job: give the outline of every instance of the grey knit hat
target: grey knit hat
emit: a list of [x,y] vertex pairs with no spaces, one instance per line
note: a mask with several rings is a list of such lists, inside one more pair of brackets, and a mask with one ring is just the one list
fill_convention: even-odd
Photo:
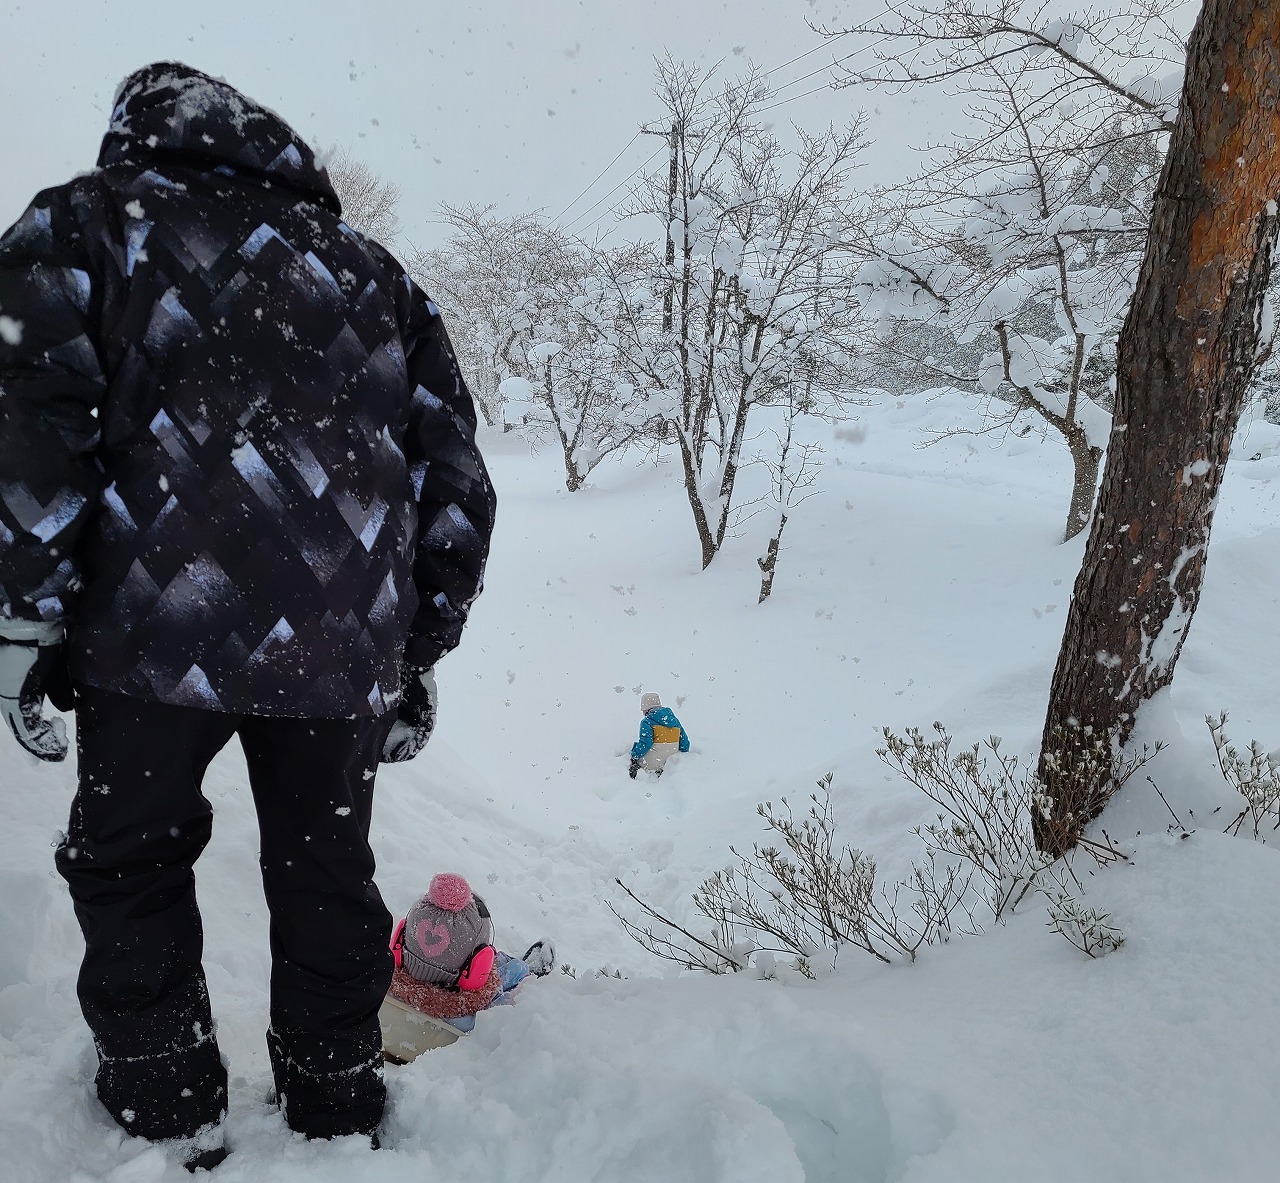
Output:
[[433,877],[427,892],[408,913],[403,931],[402,966],[413,978],[441,986],[454,986],[463,967],[477,948],[492,944],[493,932],[490,914],[483,900],[473,893],[468,883],[460,874],[444,873]]
[[642,713],[647,713],[650,711],[658,708],[662,705],[660,697],[656,692],[647,692],[641,695],[641,707]]

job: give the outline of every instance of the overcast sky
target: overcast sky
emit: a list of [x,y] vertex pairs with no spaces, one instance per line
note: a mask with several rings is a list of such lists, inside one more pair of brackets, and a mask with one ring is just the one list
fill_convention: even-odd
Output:
[[[402,230],[413,241],[431,242],[433,213],[440,202],[495,204],[501,212],[561,213],[658,110],[652,88],[654,57],[662,54],[732,70],[752,61],[770,70],[783,98],[791,99],[822,85],[824,76],[805,76],[858,47],[849,39],[827,46],[805,20],[834,25],[881,10],[881,0],[451,0],[346,0],[0,0],[0,129],[4,139],[0,186],[0,225],[12,223],[35,191],[92,166],[117,83],[128,72],[150,61],[174,57],[226,80],[277,111],[315,145],[343,144],[403,190]],[[867,154],[868,178],[891,181],[911,171],[914,147],[943,133],[957,106],[943,95],[905,96],[822,90],[779,107],[774,115],[810,127],[847,121],[861,105],[871,109],[874,144]],[[640,136],[562,220],[570,223],[662,146],[660,140]],[[622,189],[572,226],[586,231],[626,192]]]
[[[574,199],[631,139],[640,123],[659,114],[652,92],[653,59],[666,51],[686,60],[738,69],[750,60],[768,69],[820,47],[774,76],[787,99],[822,85],[822,75],[784,86],[848,51],[848,41],[828,49],[805,22],[879,9],[879,0],[456,0],[448,4],[402,0],[294,0],[77,0],[0,2],[0,104],[4,167],[0,172],[0,223],[13,222],[34,192],[93,165],[116,85],[127,72],[154,59],[176,58],[225,79],[280,113],[314,144],[343,143],[404,191],[403,230],[416,240],[430,236],[428,221],[439,201],[493,203],[506,213],[540,209],[554,216]],[[823,91],[780,107],[775,115],[809,125],[845,121],[863,103],[882,105],[881,146],[871,154],[872,167],[885,172],[884,159],[905,161],[903,137],[912,120],[894,121],[892,111],[911,102]],[[584,211],[662,145],[641,136],[564,220]],[[623,195],[621,190],[576,225],[583,230]]]

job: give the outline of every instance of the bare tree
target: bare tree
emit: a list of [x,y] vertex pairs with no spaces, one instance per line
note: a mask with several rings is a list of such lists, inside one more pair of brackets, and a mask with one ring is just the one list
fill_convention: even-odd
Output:
[[[975,372],[951,378],[976,382],[987,395],[988,427],[1006,429],[1025,413],[1037,417],[1065,442],[1073,461],[1073,486],[1064,537],[1070,539],[1087,525],[1109,422],[1114,344],[1140,265],[1167,123],[1163,93],[1154,83],[1121,83],[1122,67],[1167,65],[1164,44],[1143,45],[1135,30],[1149,28],[1160,5],[1145,4],[1146,24],[1134,12],[1046,22],[1042,5],[973,2],[947,5],[907,4],[858,32],[874,31],[896,47],[870,70],[844,80],[914,86],[963,76],[973,131],[936,153],[936,162],[907,184],[881,195],[883,225],[866,247],[873,260],[863,268],[861,296],[882,319],[882,335],[892,337],[903,320],[950,330],[960,344],[987,343]],[[1087,43],[1105,30],[1114,38],[1103,52],[1086,54]]]
[[673,128],[675,169],[665,166],[638,188],[627,215],[650,218],[665,230],[663,243],[640,244],[626,266],[609,268],[601,314],[624,367],[669,423],[680,451],[686,491],[706,568],[726,538],[751,408],[782,397],[799,375],[813,399],[838,397],[845,385],[854,318],[850,267],[836,263],[855,211],[848,181],[862,145],[861,122],[814,136],[799,133],[800,150],[788,154],[757,116],[768,93],[757,74],[717,86],[713,75],[668,60],[659,64],[659,96],[665,108],[661,126]]
[[1180,92],[1185,46],[1174,20],[1178,0],[1120,0],[1109,6],[1091,5],[1069,16],[1050,16],[1062,6],[1039,0],[887,0],[878,16],[842,29],[819,28],[825,35],[870,37],[866,45],[874,65],[841,68],[836,85],[911,85],[951,80],[1006,63],[1014,70],[1029,70],[1028,89],[1039,94],[1042,104],[1084,113],[1103,100],[1144,122],[1171,132]]
[[[790,516],[798,506],[819,492],[816,487],[822,449],[816,444],[805,442],[798,438],[797,432],[803,413],[804,389],[796,384],[788,393],[786,416],[782,430],[774,434],[775,447],[766,453],[762,461],[770,473],[770,489],[761,508],[767,508],[776,514],[776,524],[763,555],[756,560],[762,574],[758,603],[763,603],[771,594],[778,564],[782,537]],[[749,507],[743,518],[752,515]]]
[[502,422],[535,438],[553,437],[564,457],[566,489],[577,492],[591,471],[604,459],[650,434],[654,418],[610,344],[612,325],[600,316],[601,271],[625,266],[626,250],[611,252],[590,248],[532,214],[503,219],[483,207],[443,208],[453,233],[442,247],[412,253],[409,267],[447,312],[468,328],[458,345],[460,364],[490,424]]
[[1199,598],[1218,491],[1257,358],[1264,348],[1262,311],[1275,246],[1280,175],[1280,65],[1275,52],[1280,0],[1207,0],[1191,37],[1185,84],[1171,146],[1161,177],[1137,290],[1120,338],[1115,415],[1098,507],[1075,590],[1053,682],[1039,766],[1048,806],[1034,817],[1037,845],[1052,855],[1068,850],[1108,797],[1105,778],[1080,774],[1079,754],[1103,739],[1116,750],[1127,742],[1142,704],[1170,682]]
[[398,211],[401,194],[399,187],[378,177],[366,164],[352,156],[346,148],[336,148],[331,152],[326,168],[331,182],[343,208],[343,218],[351,228],[382,244],[388,244],[394,241],[399,231]]

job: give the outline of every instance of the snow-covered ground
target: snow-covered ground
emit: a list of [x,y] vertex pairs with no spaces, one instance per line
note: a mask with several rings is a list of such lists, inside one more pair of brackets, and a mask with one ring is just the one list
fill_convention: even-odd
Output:
[[[1152,708],[1145,730],[1171,747],[1146,769],[1195,833],[1170,837],[1166,807],[1139,775],[1107,816],[1108,830],[1134,857],[1089,879],[1087,904],[1111,913],[1128,938],[1118,954],[1092,962],[1047,929],[1043,907],[889,969],[854,951],[815,983],[787,971],[776,981],[672,973],[627,937],[606,905],[627,906],[614,878],[686,922],[698,883],[762,833],[756,802],[804,794],[829,770],[842,837],[898,873],[920,848],[909,828],[929,816],[926,801],[876,759],[877,727],[943,722],[965,742],[999,733],[1014,752],[1033,752],[1082,542],[1058,545],[1069,485],[1067,453],[1052,441],[957,436],[921,451],[922,433],[975,421],[959,395],[880,400],[862,410],[858,430],[823,430],[822,493],[793,515],[772,599],[758,607],[756,563],[772,522],[753,518],[704,574],[675,465],[601,468],[584,491],[566,494],[552,447],[535,454],[515,435],[484,437],[501,504],[488,585],[461,648],[440,667],[441,726],[423,757],[381,773],[374,826],[383,895],[401,913],[440,869],[463,872],[487,898],[508,949],[549,934],[576,973],[530,982],[517,1006],[483,1016],[473,1037],[392,1070],[383,1150],[301,1141],[266,1104],[267,918],[257,878],[255,824],[238,751],[215,760],[205,788],[217,811],[214,837],[199,867],[209,980],[231,1076],[229,1158],[216,1174],[225,1183],[420,1179],[824,1183],[1273,1179],[1280,1167],[1276,1064],[1280,1064],[1280,850],[1219,833],[1232,800],[1217,773],[1203,715],[1228,708],[1233,738],[1280,744],[1274,672],[1280,665],[1280,430],[1258,421],[1243,430],[1222,499],[1204,594],[1172,693]],[[156,1183],[190,1177],[160,1150],[124,1136],[90,1097],[93,1051],[74,999],[79,934],[49,849],[72,797],[72,768],[37,766],[8,743],[0,754],[6,824],[0,832],[0,1172],[13,1183]],[[625,777],[641,689],[659,691],[688,727],[694,749],[658,781]]]

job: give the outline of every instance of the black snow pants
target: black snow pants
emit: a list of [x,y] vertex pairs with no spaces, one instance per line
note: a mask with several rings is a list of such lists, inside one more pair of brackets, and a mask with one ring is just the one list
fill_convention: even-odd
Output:
[[375,1132],[385,1104],[378,1011],[394,968],[388,946],[392,920],[373,881],[375,862],[368,840],[377,759],[391,718],[340,720],[240,716],[158,704],[77,685],[76,700],[79,781],[66,837],[56,852],[56,867],[69,886],[86,946],[77,989],[99,1056],[96,1090],[104,1105],[127,1131],[149,1139],[183,1137],[221,1119],[227,1107],[227,1073],[218,1049],[202,965],[203,932],[195,894],[194,864],[211,836],[212,807],[200,790],[210,760],[236,734],[243,748],[259,823],[261,872],[269,911],[272,963],[268,1047],[278,1094],[289,1126],[311,1137]]

